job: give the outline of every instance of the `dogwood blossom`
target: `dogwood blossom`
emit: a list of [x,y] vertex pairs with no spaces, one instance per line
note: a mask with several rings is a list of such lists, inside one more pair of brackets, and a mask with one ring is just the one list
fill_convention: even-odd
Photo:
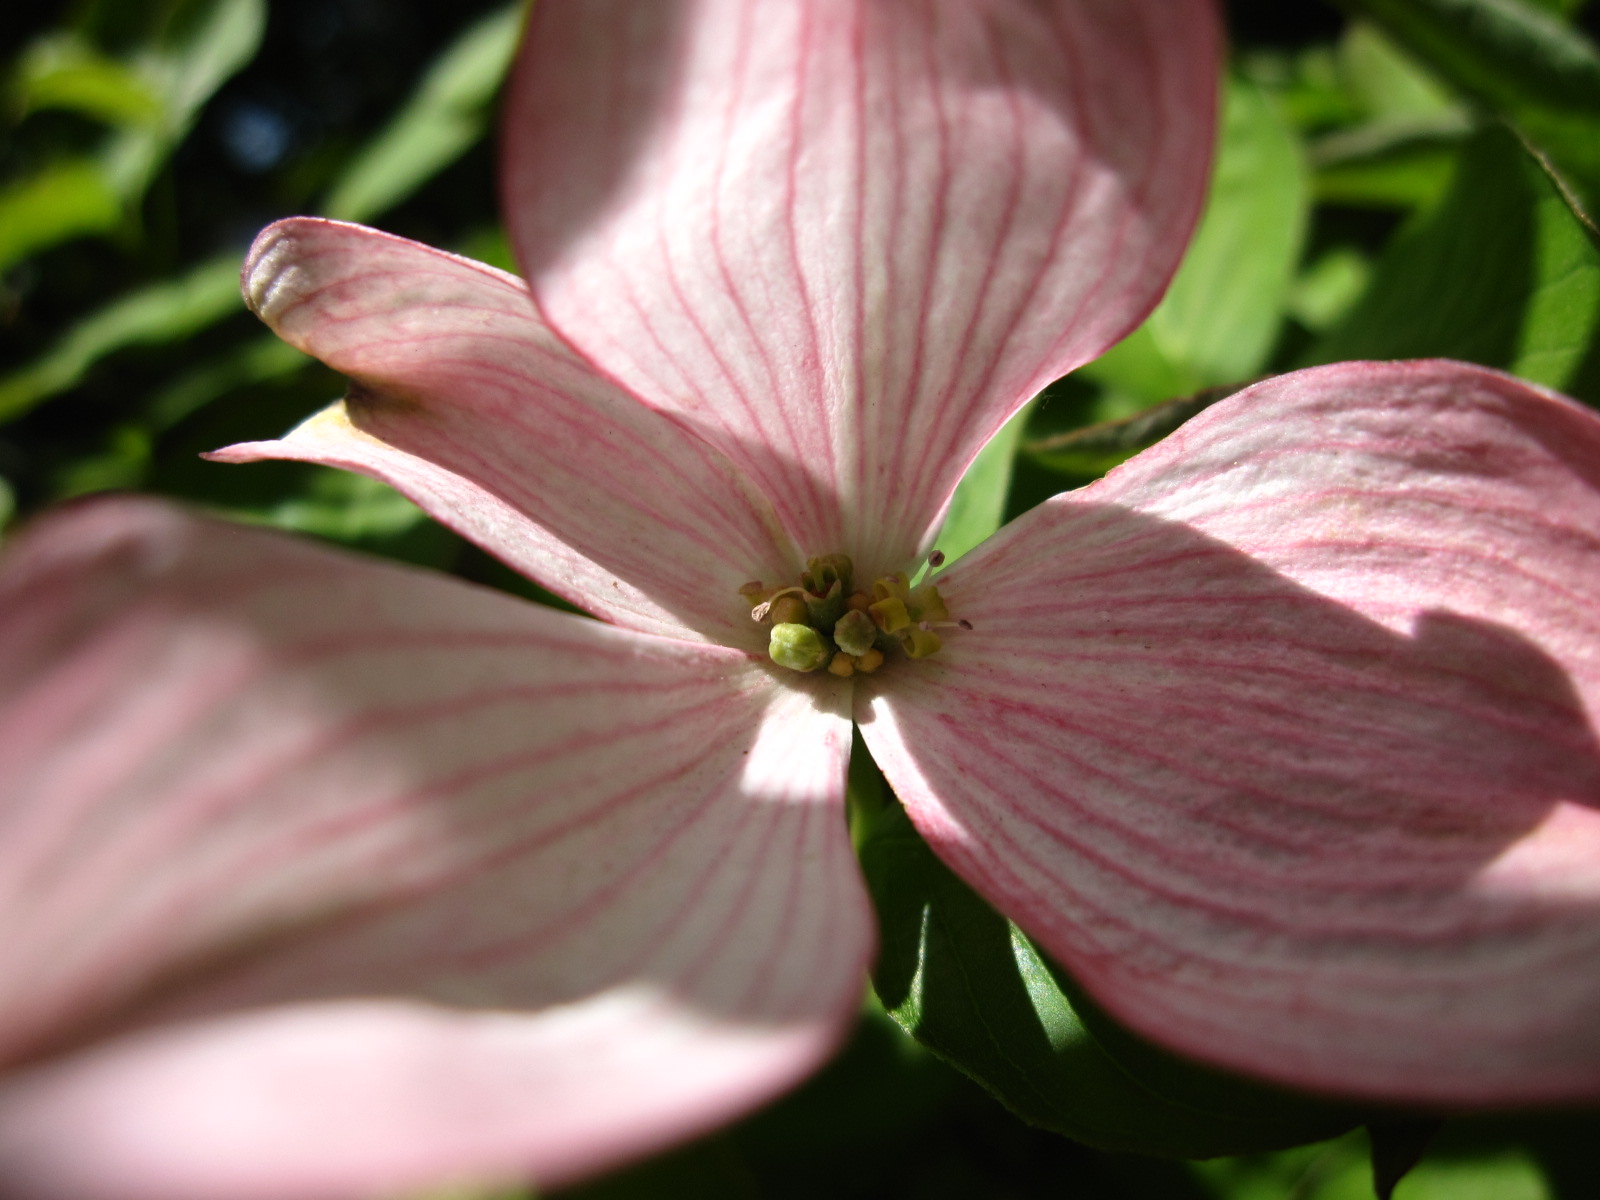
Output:
[[281,336],[349,376],[348,397],[282,439],[220,451],[223,461],[292,457],[371,473],[600,621],[136,500],[93,503],[40,521],[10,549],[0,581],[0,938],[0,1175],[17,1195],[125,1198],[361,1196],[525,1174],[558,1185],[710,1128],[789,1086],[830,1053],[855,1012],[874,934],[841,814],[852,720],[932,847],[1134,1029],[1200,1059],[1319,1092],[1445,1106],[1600,1097],[1600,813],[1600,419],[1499,373],[1455,363],[1351,364],[1282,376],[1223,402],[1092,487],[1051,500],[916,587],[954,484],[983,442],[1042,385],[1107,348],[1149,311],[1176,265],[1200,204],[1211,140],[1218,38],[1209,4],[1159,0],[956,1],[601,0],[537,7],[505,113],[505,214],[526,280],[361,226],[298,218],[265,230],[244,267],[246,299]]

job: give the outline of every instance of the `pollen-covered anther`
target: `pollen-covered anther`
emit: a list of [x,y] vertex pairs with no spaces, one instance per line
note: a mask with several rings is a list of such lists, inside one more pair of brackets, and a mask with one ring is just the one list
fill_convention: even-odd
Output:
[[938,589],[929,583],[913,589],[902,572],[875,579],[869,591],[853,588],[853,564],[846,555],[830,555],[809,559],[798,585],[770,588],[756,581],[738,589],[751,605],[751,618],[770,627],[768,650],[773,662],[790,670],[813,672],[825,667],[830,674],[842,678],[875,672],[895,650],[912,659],[925,658],[941,649],[942,641],[935,628],[971,627],[969,623],[952,621]]
[[937,588],[930,584],[926,584],[912,591],[909,607],[919,625],[927,622],[944,623],[949,622],[949,612]]
[[878,628],[866,613],[853,609],[848,611],[834,624],[833,639],[842,651],[853,656],[859,656],[872,649],[878,636]]
[[909,611],[903,600],[895,596],[891,596],[871,604],[868,611],[874,624],[885,633],[893,634],[910,627],[911,617]]

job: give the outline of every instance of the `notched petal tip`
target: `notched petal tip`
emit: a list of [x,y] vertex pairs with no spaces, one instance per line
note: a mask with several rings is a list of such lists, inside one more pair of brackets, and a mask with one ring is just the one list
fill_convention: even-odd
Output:
[[241,269],[241,292],[248,308],[270,326],[275,325],[276,318],[306,291],[297,262],[296,227],[305,218],[290,218],[273,223],[257,236],[246,256]]

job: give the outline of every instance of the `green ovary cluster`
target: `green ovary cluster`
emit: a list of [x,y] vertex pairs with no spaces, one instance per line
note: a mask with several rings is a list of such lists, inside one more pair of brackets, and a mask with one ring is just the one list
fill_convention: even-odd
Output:
[[942,644],[936,628],[970,625],[952,621],[937,588],[928,583],[912,589],[903,573],[874,580],[869,590],[855,590],[851,558],[843,554],[809,559],[798,585],[768,588],[758,581],[744,585],[739,592],[750,602],[752,619],[770,627],[769,656],[780,666],[805,673],[822,669],[841,677],[877,671],[891,654],[923,659],[937,652]]

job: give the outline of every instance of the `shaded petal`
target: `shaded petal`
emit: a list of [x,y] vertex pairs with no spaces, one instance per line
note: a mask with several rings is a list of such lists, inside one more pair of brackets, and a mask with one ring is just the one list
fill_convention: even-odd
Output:
[[703,1131],[790,1085],[831,1049],[855,1011],[873,934],[840,809],[850,734],[839,691],[790,689],[739,652],[622,631],[434,576],[332,553],[271,533],[198,520],[157,504],[111,501],[42,520],[8,555],[0,603],[0,1056],[14,1068],[0,1087],[0,1173],[7,1196],[160,1200],[407,1195],[455,1180],[525,1176],[556,1184]]
[[1204,0],[831,0],[683,0],[646,4],[601,0],[538,7],[511,86],[505,123],[505,208],[512,237],[541,307],[558,332],[652,404],[690,420],[752,475],[805,553],[849,552],[872,575],[910,560],[975,452],[1032,393],[1121,338],[1154,305],[1175,267],[1202,200],[1214,119],[1218,37],[1213,7]]
[[718,451],[593,373],[543,327],[521,280],[480,264],[360,226],[298,217],[272,225],[257,238],[244,267],[244,290],[251,307],[285,340],[353,379],[344,407],[311,420],[281,441],[241,444],[212,456],[227,462],[290,457],[358,470],[392,484],[434,516],[577,605],[628,628],[762,647],[737,588],[751,579],[787,580],[801,565],[769,506]]
[[1098,484],[1034,509],[952,568],[940,584],[952,612],[975,626],[864,703],[865,738],[916,821],[944,858],[1063,962],[1118,1016],[1150,1037],[1201,1058],[1296,1085],[1387,1100],[1462,1105],[1594,1100],[1600,1091],[1600,819],[1600,419],[1577,406],[1485,369],[1440,363],[1337,365],[1271,380],[1217,406]]

